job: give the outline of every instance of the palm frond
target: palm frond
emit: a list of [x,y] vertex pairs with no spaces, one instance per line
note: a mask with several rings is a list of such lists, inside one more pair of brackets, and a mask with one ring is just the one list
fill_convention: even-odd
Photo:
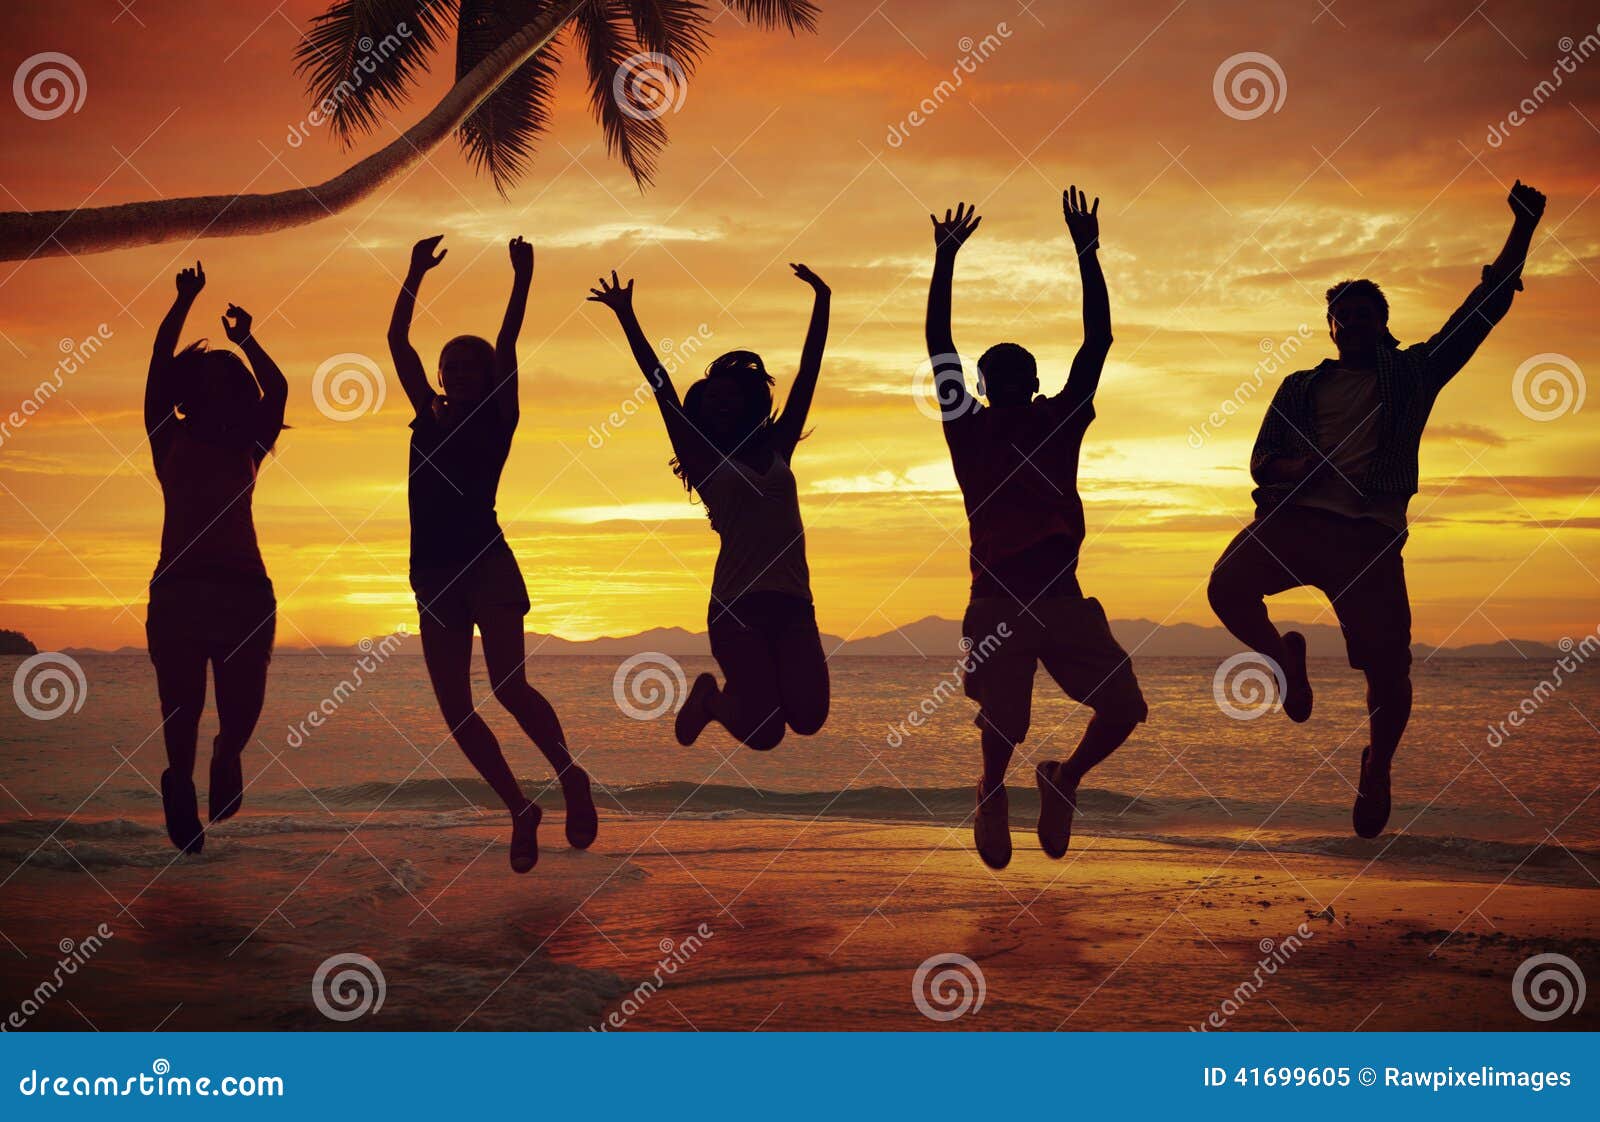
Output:
[[326,115],[331,133],[343,147],[374,129],[382,118],[383,109],[401,106],[426,67],[427,60],[455,17],[453,0],[333,0],[324,12],[314,17],[295,50],[296,72],[305,78],[310,99]]
[[[591,107],[602,127],[608,152],[618,157],[641,188],[653,181],[657,158],[667,142],[667,131],[657,115],[627,111],[625,98],[616,96],[619,71],[628,66],[630,70],[621,77],[626,83],[641,51],[635,34],[630,0],[594,0],[580,11],[574,24],[578,46],[584,55],[589,83]],[[692,61],[674,60],[685,72]]]
[[[549,123],[559,62],[558,45],[553,41],[516,70],[463,124],[457,135],[467,156],[479,171],[487,171],[502,197],[527,170],[538,139]],[[520,28],[533,21],[551,7],[551,0],[461,0],[457,32],[456,76],[458,80]]]
[[636,40],[643,50],[666,55],[688,68],[699,60],[707,46],[709,23],[704,5],[700,0],[629,0],[626,4],[633,26]]
[[803,31],[814,33],[820,10],[811,0],[729,0],[730,6],[757,26],[768,28],[781,27],[793,34]]

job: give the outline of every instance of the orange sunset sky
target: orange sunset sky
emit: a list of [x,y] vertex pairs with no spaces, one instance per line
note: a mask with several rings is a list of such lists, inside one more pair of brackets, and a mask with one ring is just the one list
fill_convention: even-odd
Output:
[[[959,617],[967,584],[965,517],[938,427],[913,404],[931,249],[928,210],[976,199],[986,221],[957,264],[955,340],[967,355],[1009,338],[1035,350],[1047,392],[1059,387],[1080,335],[1079,287],[1058,197],[1070,181],[1098,195],[1116,335],[1082,465],[1089,530],[1081,577],[1113,617],[1213,624],[1203,587],[1212,560],[1249,515],[1247,455],[1276,375],[1220,428],[1206,422],[1270,349],[1308,327],[1294,368],[1329,355],[1321,293],[1338,278],[1370,274],[1390,293],[1393,331],[1408,344],[1433,332],[1499,248],[1510,222],[1504,194],[1518,176],[1550,196],[1519,303],[1434,410],[1407,554],[1418,639],[1442,644],[1577,635],[1597,626],[1600,398],[1573,410],[1584,374],[1600,370],[1595,320],[1600,270],[1600,56],[1589,58],[1496,146],[1488,134],[1600,24],[1594,3],[1130,0],[1116,4],[823,0],[819,34],[799,38],[742,27],[730,13],[686,91],[654,187],[641,193],[604,148],[577,66],[564,72],[555,119],[529,176],[503,200],[450,145],[366,205],[291,232],[0,265],[0,345],[7,413],[52,374],[64,340],[111,337],[47,404],[0,443],[0,626],[22,629],[41,646],[142,644],[145,585],[157,553],[161,508],[138,411],[149,348],[179,267],[202,258],[209,280],[185,335],[221,338],[218,315],[240,302],[291,382],[290,423],[256,490],[257,529],[280,602],[281,644],[343,642],[416,622],[407,579],[406,404],[389,368],[383,331],[412,240],[441,231],[452,253],[426,284],[413,336],[430,367],[451,334],[493,334],[511,277],[503,242],[521,232],[537,246],[537,272],[521,349],[523,413],[498,505],[534,602],[527,626],[580,639],[665,625],[702,628],[716,539],[667,469],[668,443],[652,407],[592,438],[640,383],[610,313],[582,298],[603,268],[634,275],[644,329],[663,344],[703,335],[679,382],[723,349],[757,348],[788,388],[810,303],[785,263],[807,262],[834,287],[833,323],[810,437],[796,457],[820,626],[846,636],[870,635],[930,614]],[[316,0],[67,2],[7,4],[0,23],[4,76],[43,50],[72,55],[88,82],[82,110],[46,121],[0,110],[0,207],[42,209],[317,183],[394,136],[390,127],[343,153],[322,128],[290,146],[309,105],[291,56]],[[383,407],[349,422],[323,416],[310,397],[317,366],[347,351],[372,357],[390,379]],[[1285,75],[1279,110],[1240,120],[1218,107],[1212,80],[1223,61],[1245,50],[1269,54]],[[1515,372],[1546,352],[1566,358],[1566,407],[1539,421],[1517,407]],[[990,56],[895,146],[889,134],[989,34]],[[392,122],[409,126],[449,85],[448,52]],[[1279,613],[1333,622],[1318,596],[1287,597]]]

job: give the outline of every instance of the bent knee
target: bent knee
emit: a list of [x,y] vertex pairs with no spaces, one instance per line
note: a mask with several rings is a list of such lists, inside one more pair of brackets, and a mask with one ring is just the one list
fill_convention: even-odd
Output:
[[1141,694],[1094,706],[1095,718],[1104,722],[1108,725],[1131,732],[1136,726],[1147,721],[1149,714],[1148,704]]
[[787,726],[798,735],[807,736],[815,735],[825,725],[828,715],[828,705],[825,700],[820,707],[813,707],[797,712],[788,713]]
[[1396,659],[1386,663],[1375,662],[1364,669],[1369,694],[1378,699],[1409,699],[1413,692],[1409,659]]
[[453,738],[460,744],[464,744],[463,738],[470,740],[476,735],[479,727],[486,727],[472,704],[442,704],[440,708],[441,714]]
[[1031,722],[1030,716],[998,713],[981,708],[974,722],[985,735],[997,737],[1013,747],[1024,742],[1029,731]]
[[1259,594],[1253,595],[1250,589],[1240,578],[1235,571],[1220,563],[1211,573],[1207,587],[1207,599],[1214,612],[1221,616],[1238,605],[1249,603],[1252,599],[1261,600]]
[[531,694],[532,688],[523,676],[518,675],[494,684],[491,691],[497,702],[507,709],[515,709]]
[[786,729],[785,724],[781,719],[774,718],[763,722],[738,738],[749,748],[756,751],[770,751],[783,741]]

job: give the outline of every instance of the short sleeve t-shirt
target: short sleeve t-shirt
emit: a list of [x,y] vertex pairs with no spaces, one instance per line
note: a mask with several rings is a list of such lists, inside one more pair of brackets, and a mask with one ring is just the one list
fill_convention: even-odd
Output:
[[943,429],[969,521],[971,542],[970,555],[973,597],[1003,595],[1026,600],[1054,591],[1076,593],[1076,564],[1085,533],[1084,513],[1076,482],[1083,438],[1095,415],[1093,404],[1060,395],[1036,398],[1026,406],[974,407],[962,415],[944,422]]
[[498,483],[509,452],[514,426],[491,400],[457,407],[458,415],[445,421],[434,407],[421,410],[411,424],[408,497],[411,527],[411,566],[413,570],[467,565],[491,549],[507,548],[495,509]]

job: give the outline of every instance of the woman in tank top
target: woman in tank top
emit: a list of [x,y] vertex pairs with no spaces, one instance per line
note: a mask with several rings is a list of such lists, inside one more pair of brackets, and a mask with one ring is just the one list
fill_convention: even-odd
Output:
[[152,576],[146,626],[148,651],[156,671],[168,765],[160,779],[168,837],[184,853],[199,853],[205,844],[194,780],[199,716],[204,707],[209,666],[215,690],[219,730],[213,743],[208,792],[208,820],[217,823],[237,813],[243,797],[242,753],[260,716],[275,632],[276,601],[254,534],[252,500],[258,469],[282,430],[287,393],[285,377],[253,336],[251,315],[231,303],[222,321],[227,338],[241,349],[249,365],[231,350],[208,350],[203,340],[175,353],[188,311],[207,281],[199,262],[176,277],[177,297],[157,331],[146,386],[143,418],[164,503],[160,558]]
[[422,278],[446,257],[438,235],[417,242],[391,318],[388,340],[397,375],[413,409],[408,477],[408,503],[411,523],[410,578],[418,606],[423,654],[441,713],[464,755],[505,805],[513,821],[508,860],[513,871],[526,874],[537,862],[541,808],[526,796],[502,752],[497,737],[477,711],[471,680],[474,628],[479,633],[492,693],[544,755],[560,783],[565,803],[564,833],[570,845],[583,850],[596,840],[598,823],[589,774],[572,758],[560,720],[548,700],[527,681],[524,618],[530,607],[523,577],[498,522],[495,506],[498,485],[520,417],[517,344],[534,271],[534,247],[518,236],[507,245],[514,281],[496,342],[467,334],[445,342],[438,364],[441,393],[435,390],[409,335]]
[[759,354],[734,350],[717,358],[681,399],[639,324],[632,307],[632,282],[601,278],[590,298],[616,313],[635,358],[656,396],[674,453],[672,468],[687,490],[700,496],[720,541],[708,613],[709,645],[726,681],[720,687],[711,673],[698,676],[676,718],[675,733],[681,744],[692,745],[708,723],[715,721],[748,747],[765,752],[778,745],[787,730],[810,736],[822,727],[829,709],[829,678],[812,602],[795,478],[789,465],[804,428],[818,377],[828,329],[831,290],[805,265],[790,265],[796,276],[814,289],[814,305],[798,371],[782,415],[774,415],[773,381]]

